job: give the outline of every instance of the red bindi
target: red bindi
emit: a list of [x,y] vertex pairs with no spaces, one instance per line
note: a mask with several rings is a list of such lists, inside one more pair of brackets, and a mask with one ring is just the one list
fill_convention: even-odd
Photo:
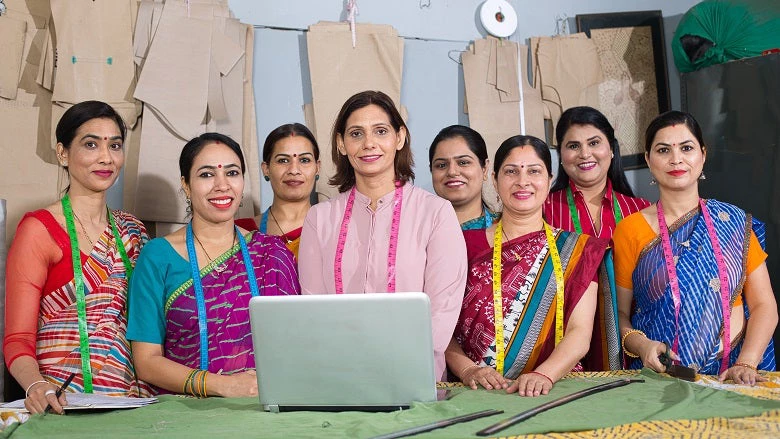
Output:
[[219,163],[217,167],[219,168],[222,168],[222,165],[220,164]]
[[294,158],[297,157],[297,154],[294,153],[293,156]]
[[102,138],[105,140],[108,140],[108,138],[106,137]]

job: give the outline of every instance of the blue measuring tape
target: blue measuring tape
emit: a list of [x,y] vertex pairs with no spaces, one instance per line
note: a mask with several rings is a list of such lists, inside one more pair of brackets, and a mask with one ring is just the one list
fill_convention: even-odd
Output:
[[[193,238],[192,223],[187,224],[186,237],[186,243],[197,304],[198,323],[200,339],[200,369],[208,371],[208,339],[206,310],[202,282],[197,260]],[[247,245],[245,239],[239,231],[237,226],[234,226],[236,235],[240,246],[252,296],[256,297],[260,295],[254,269],[250,257]]]

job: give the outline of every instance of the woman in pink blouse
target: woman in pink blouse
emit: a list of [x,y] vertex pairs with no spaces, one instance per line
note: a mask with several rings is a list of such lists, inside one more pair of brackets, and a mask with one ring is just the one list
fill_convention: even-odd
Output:
[[380,91],[364,91],[353,96],[345,102],[334,124],[332,139],[332,157],[338,171],[329,183],[338,186],[340,194],[329,201],[317,204],[310,209],[304,222],[299,253],[299,270],[303,294],[327,294],[381,292],[425,292],[430,298],[431,306],[436,378],[442,378],[445,369],[444,352],[452,336],[458,317],[465,287],[466,271],[466,247],[456,215],[450,203],[413,185],[413,160],[408,129],[391,99]]

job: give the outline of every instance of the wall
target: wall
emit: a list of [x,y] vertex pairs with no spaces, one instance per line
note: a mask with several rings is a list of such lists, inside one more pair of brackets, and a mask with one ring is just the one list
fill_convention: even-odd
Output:
[[[470,41],[483,37],[485,33],[478,21],[478,10],[481,0],[422,0],[372,1],[358,1],[359,14],[356,21],[393,25],[405,39],[405,54],[402,102],[409,110],[409,124],[416,164],[417,184],[431,191],[427,152],[431,141],[440,128],[456,123],[467,124],[467,117],[463,112],[463,78],[460,66],[448,57],[457,58],[457,52],[465,49]],[[345,19],[345,0],[289,0],[282,2],[247,0],[229,0],[231,9],[239,20],[254,25],[256,34],[254,85],[258,119],[257,124],[261,146],[266,134],[281,123],[304,122],[302,104],[311,101],[304,29],[320,20],[337,21]],[[672,108],[680,109],[679,77],[671,57],[669,43],[680,16],[698,1],[692,0],[665,2],[658,0],[635,0],[629,3],[617,0],[586,2],[567,0],[534,3],[523,0],[512,0],[511,3],[518,13],[518,31],[510,39],[523,42],[532,36],[556,34],[556,18],[563,18],[574,31],[574,16],[578,14],[650,10],[661,9],[664,15]],[[629,179],[640,194],[651,199],[657,199],[657,192],[649,183],[649,171],[644,169],[628,172]],[[263,208],[270,204],[272,197],[270,186],[263,181]]]

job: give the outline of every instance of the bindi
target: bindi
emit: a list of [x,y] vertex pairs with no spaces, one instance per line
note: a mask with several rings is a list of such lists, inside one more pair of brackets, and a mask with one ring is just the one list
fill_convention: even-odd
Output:
[[294,153],[293,156],[295,159],[298,155]]
[[222,164],[218,164],[217,166],[218,168],[222,168]]

